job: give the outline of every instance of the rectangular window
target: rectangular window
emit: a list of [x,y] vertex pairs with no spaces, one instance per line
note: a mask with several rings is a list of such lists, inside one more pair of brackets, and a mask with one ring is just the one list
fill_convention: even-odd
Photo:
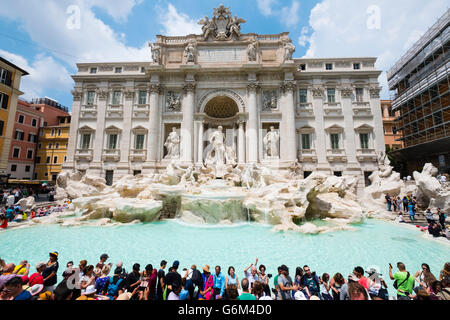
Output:
[[4,122],[3,120],[0,120],[0,136],[3,136]]
[[60,147],[59,143],[56,143],[55,145],[55,149],[59,149],[59,145]]
[[25,117],[23,115],[19,115],[18,119],[18,123],[23,124],[24,123]]
[[25,172],[30,172],[31,168],[32,167],[27,165],[25,168]]
[[112,103],[114,105],[118,105],[120,104],[121,92],[119,91],[115,91],[113,92]]
[[11,72],[5,69],[1,68],[0,69],[0,83],[2,83],[8,86],[11,86],[12,76]]
[[364,89],[362,88],[357,88],[355,89],[356,95],[356,101],[359,102],[363,102],[364,98]]
[[56,155],[53,160],[53,163],[56,164],[58,163],[58,158]]
[[13,158],[19,158],[20,156],[20,148],[14,148],[13,151]]
[[305,71],[306,69],[306,64],[301,64],[299,68],[301,71]]
[[33,150],[27,150],[27,159],[33,159]]
[[55,135],[55,131],[53,128],[51,131],[51,136],[54,136]]
[[57,135],[60,136],[61,136],[62,132],[61,128],[60,130],[59,128],[58,131]]
[[16,172],[17,170],[17,165],[11,165],[11,170],[12,172]]
[[40,164],[41,161],[41,157],[37,157],[36,156],[35,163]]
[[1,108],[6,109],[8,109],[8,106],[9,96],[5,94],[1,93],[0,94],[0,104]]
[[339,134],[332,134],[330,135],[331,141],[331,146],[333,150],[335,150],[339,149]]
[[327,89],[328,104],[329,103],[334,103],[336,102],[335,95],[336,90],[333,88],[331,89]]
[[300,103],[305,104],[303,103],[307,103],[307,89],[300,89],[299,92]]
[[90,69],[90,73],[92,74],[96,74],[97,72],[97,68],[94,68],[94,67]]
[[369,149],[369,134],[367,133],[361,133],[360,136],[361,149],[365,150],[368,149]]
[[51,158],[48,156],[46,159],[46,164],[50,164]]
[[392,129],[392,131],[394,135],[397,134],[398,130],[397,131],[397,127],[393,126]]
[[330,63],[328,63],[324,66],[326,66],[326,70],[333,70],[333,65]]
[[116,150],[117,146],[117,142],[118,136],[117,134],[111,134],[109,135],[108,136],[108,149],[111,150]]
[[136,135],[136,140],[135,149],[138,150],[143,150],[144,148],[145,135]]
[[116,67],[115,69],[115,73],[122,73],[122,67]]
[[335,171],[334,174],[334,176],[341,177],[342,177],[342,171]]
[[37,119],[32,119],[31,125],[34,127],[37,127]]
[[310,150],[311,148],[311,143],[310,134],[302,134],[302,149],[305,150]]
[[356,70],[360,70],[360,63],[354,63],[353,65],[353,69]]
[[24,132],[16,130],[15,135],[15,139],[17,140],[24,141]]
[[95,95],[95,91],[88,91],[87,96],[87,105],[94,105]]
[[86,150],[90,149],[90,146],[91,134],[83,134],[81,137],[81,148],[82,150]]
[[48,144],[48,149],[52,149],[53,148],[53,144],[51,143]]
[[139,99],[138,104],[143,105],[145,105],[147,102],[147,92],[145,91],[139,91]]

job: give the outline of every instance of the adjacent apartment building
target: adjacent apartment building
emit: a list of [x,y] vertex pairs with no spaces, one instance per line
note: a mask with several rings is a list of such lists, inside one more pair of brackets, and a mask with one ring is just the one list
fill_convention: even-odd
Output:
[[10,153],[16,114],[18,97],[24,93],[19,90],[22,76],[28,75],[29,73],[0,56],[0,179],[6,182],[7,178],[8,162]]
[[396,118],[400,116],[400,112],[398,111],[394,112],[392,109],[392,100],[381,100],[381,105],[383,120],[383,127],[384,131],[385,141],[386,150],[390,151],[403,148],[404,145],[402,140],[401,140],[403,136],[401,130],[398,130]]
[[431,162],[443,173],[450,173],[450,87],[449,83],[450,57],[450,8],[393,67],[388,73],[389,89],[396,91],[396,97],[391,104],[394,112],[400,111],[400,115],[397,119],[397,129],[402,131],[404,147],[396,151],[392,154],[407,164],[406,168],[409,174],[415,170],[421,170],[425,162]]
[[9,155],[8,172],[10,179],[29,180],[33,180],[34,166],[39,133],[39,129],[44,125],[44,118],[42,113],[29,103],[21,100],[18,100],[17,108],[10,151]]
[[48,180],[55,181],[61,170],[63,164],[66,159],[68,141],[71,116],[68,112],[68,109],[52,99],[47,98],[31,100],[33,105],[44,117],[44,124],[39,134],[35,168],[34,179],[39,180]]

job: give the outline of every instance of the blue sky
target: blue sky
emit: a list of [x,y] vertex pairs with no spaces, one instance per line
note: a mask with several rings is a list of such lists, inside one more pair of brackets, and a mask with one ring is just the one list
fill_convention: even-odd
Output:
[[[267,34],[289,31],[296,48],[295,57],[342,57],[371,56],[378,57],[377,68],[386,72],[407,50],[448,8],[449,0],[399,0],[395,1],[385,0],[232,0],[226,1],[198,0],[47,0],[0,0],[0,55],[30,72],[30,76],[23,78],[22,90],[26,99],[48,96],[71,108],[73,82],[70,76],[76,72],[75,63],[80,62],[137,61],[149,61],[151,55],[146,42],[154,40],[157,34],[180,35],[201,32],[197,21],[205,16],[211,16],[213,9],[221,3],[231,8],[233,13],[247,20],[243,27],[243,33],[251,32]],[[380,76],[380,84],[384,87],[383,98],[389,98],[385,75]],[[80,19],[72,19],[79,13]]]

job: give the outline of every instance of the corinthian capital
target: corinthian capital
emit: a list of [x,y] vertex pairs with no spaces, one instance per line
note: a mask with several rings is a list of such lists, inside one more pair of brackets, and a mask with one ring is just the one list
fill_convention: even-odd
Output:
[[353,89],[350,87],[342,87],[341,89],[340,87],[341,95],[344,98],[351,98],[353,94]]
[[75,101],[81,101],[83,93],[83,92],[75,90],[72,91],[73,99]]
[[322,98],[324,95],[324,88],[320,87],[316,87],[312,88],[313,97],[316,98]]
[[185,93],[186,94],[195,92],[196,87],[196,83],[194,82],[186,82],[184,86],[183,85],[183,89]]
[[297,86],[295,82],[291,81],[286,81],[288,82],[284,82],[280,87],[282,92],[285,93],[289,91],[290,91],[292,92],[296,90]]
[[125,98],[128,99],[133,99],[135,94],[135,92],[131,87],[130,89],[126,89],[124,92]]
[[149,86],[149,92],[152,93],[160,94],[162,90],[160,83],[151,83]]
[[369,88],[369,90],[371,98],[380,98],[380,93],[382,89],[382,87],[376,86],[377,87],[373,87]]
[[249,92],[256,92],[260,89],[260,85],[257,83],[252,83],[248,84],[247,88]]

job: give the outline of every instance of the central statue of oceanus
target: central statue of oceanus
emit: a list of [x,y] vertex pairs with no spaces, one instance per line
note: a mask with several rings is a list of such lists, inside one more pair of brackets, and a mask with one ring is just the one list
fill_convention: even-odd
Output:
[[233,149],[225,145],[225,137],[223,131],[223,127],[219,126],[210,136],[209,141],[212,147],[210,151],[207,154],[205,162],[205,165],[214,169],[216,177],[222,177],[225,175],[227,166],[236,166],[236,155]]

